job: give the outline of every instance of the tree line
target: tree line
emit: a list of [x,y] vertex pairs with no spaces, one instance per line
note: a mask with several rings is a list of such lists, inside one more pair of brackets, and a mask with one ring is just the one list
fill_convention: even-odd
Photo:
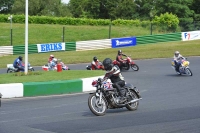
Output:
[[[196,21],[200,21],[200,0],[72,0],[67,4],[61,2],[61,0],[29,0],[29,16],[46,16],[67,17],[81,18],[104,19],[109,19],[113,20],[120,19],[133,20],[137,19],[142,20],[151,20],[156,17],[167,12],[171,13],[175,15],[179,18],[180,24],[187,29],[189,29],[191,25]],[[25,0],[0,0],[0,14],[25,14]]]

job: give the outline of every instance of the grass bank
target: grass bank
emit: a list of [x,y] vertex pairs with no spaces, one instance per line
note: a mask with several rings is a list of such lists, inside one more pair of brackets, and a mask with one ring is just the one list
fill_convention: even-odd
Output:
[[[178,50],[179,51],[185,56],[200,56],[200,51],[199,53],[200,47],[200,40],[196,40],[194,41],[187,41],[159,43],[155,44],[139,45],[131,47],[121,48],[121,49],[125,54],[130,55],[131,55],[133,60],[140,59],[161,58],[172,58],[174,53],[174,51]],[[87,51],[81,51],[77,52],[75,51],[55,52],[46,53],[34,54],[29,54],[28,56],[28,60],[31,64],[33,66],[41,66],[45,64],[46,64],[50,54],[54,54],[56,58],[62,59],[62,61],[66,64],[67,64],[87,63],[92,61],[93,56],[97,56],[100,61],[101,61],[107,57],[112,58],[110,59],[115,59],[118,49],[114,49],[110,48],[110,49],[95,50]],[[0,68],[6,68],[6,64],[12,64],[14,60],[19,55],[12,55],[10,56],[6,56],[0,57]]]
[[20,75],[20,74],[13,73],[5,74],[0,74],[0,84],[13,83],[33,82],[53,81],[64,80],[77,79],[91,77],[104,75],[105,73],[105,72],[101,70],[97,71],[79,70],[71,70],[69,71],[65,71],[59,72],[55,71],[43,72],[34,72],[38,74],[36,74],[21,76]]
[[[92,40],[105,39],[109,38],[109,26],[84,26],[86,25],[81,26],[63,25],[43,24],[29,24],[29,44],[47,43],[62,42],[63,40],[63,27],[65,28],[64,41],[65,42],[72,42],[79,41]],[[146,28],[131,26],[111,26],[111,29],[110,38],[122,37],[135,36],[149,35],[150,33],[150,27]],[[25,41],[25,24],[12,23],[13,40],[13,44],[14,46],[19,45],[24,45]],[[9,46],[11,45],[10,36],[10,23],[0,23],[0,46]],[[162,32],[154,31],[153,30],[153,34],[157,34]]]

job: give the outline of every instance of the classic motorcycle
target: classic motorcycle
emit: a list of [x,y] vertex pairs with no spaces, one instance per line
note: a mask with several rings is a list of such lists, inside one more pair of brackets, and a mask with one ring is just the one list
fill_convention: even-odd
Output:
[[190,62],[188,61],[187,61],[186,57],[185,59],[181,59],[180,62],[181,64],[179,68],[179,72],[176,71],[175,66],[174,60],[171,61],[172,68],[175,70],[178,75],[186,74],[187,75],[192,76],[193,74],[189,67]]
[[[125,62],[121,69],[124,70],[129,70],[131,66],[131,68],[135,71],[138,71],[139,70],[139,66],[128,56],[126,56],[126,59],[124,59]],[[113,60],[113,64],[119,66],[120,66],[120,62],[116,61],[118,60]]]
[[[7,64],[7,73],[19,72],[19,70],[12,65],[14,64]],[[34,70],[33,66],[32,68],[29,62],[28,65],[28,71],[34,71]],[[24,63],[21,65],[24,66]]]
[[92,93],[90,93],[90,95],[88,99],[88,104],[89,108],[93,114],[98,115],[96,116],[101,116],[105,115],[107,109],[113,109],[126,107],[128,110],[132,111],[137,110],[137,109],[139,105],[139,100],[141,100],[142,99],[140,93],[139,95],[139,91],[131,84],[127,84],[122,88],[124,96],[126,96],[126,102],[125,100],[122,104],[120,101],[120,97],[115,87],[114,89],[111,82],[104,81],[103,82],[101,78],[98,78],[98,80],[94,80],[92,83],[92,87],[96,87],[96,92]]
[[[42,66],[42,70],[46,71],[57,70],[57,65],[56,64],[52,67],[51,68],[48,64],[44,64],[46,65]],[[70,70],[70,68],[62,62],[60,62],[61,66],[62,66],[62,70]]]
[[[97,68],[99,68],[95,70],[104,70],[104,67],[102,63],[100,62],[99,61]],[[86,68],[88,70],[92,70],[92,65],[87,65]]]

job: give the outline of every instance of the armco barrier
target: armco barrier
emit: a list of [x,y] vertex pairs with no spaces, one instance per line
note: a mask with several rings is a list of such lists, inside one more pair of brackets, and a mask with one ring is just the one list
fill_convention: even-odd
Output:
[[96,40],[84,41],[80,41],[76,42],[76,51],[92,50],[102,49],[111,48],[111,39],[104,39],[100,40]]
[[76,79],[78,80],[71,80],[59,81],[43,82],[24,83],[23,82],[24,88],[24,97],[36,96],[51,95],[58,94],[73,93],[78,92],[82,92],[82,80],[80,79]]
[[5,55],[12,55],[13,53],[13,46],[0,46],[0,56]]
[[67,42],[65,43],[66,45],[65,46],[66,50],[64,51],[76,51],[76,42]]
[[[22,54],[26,53],[25,52],[25,45],[21,45],[23,46],[13,46],[13,55]],[[37,45],[35,44],[30,44],[32,45],[28,45],[28,53],[30,54],[34,53],[38,53],[37,49]]]
[[181,32],[177,33],[173,33],[165,34],[152,35],[142,36],[138,36],[136,37],[137,41],[137,45],[140,44],[146,44],[153,43],[164,42],[177,41],[181,41]]

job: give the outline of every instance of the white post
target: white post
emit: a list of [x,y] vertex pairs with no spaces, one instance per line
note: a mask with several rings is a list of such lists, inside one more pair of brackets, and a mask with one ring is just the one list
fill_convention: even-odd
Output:
[[29,73],[28,72],[28,0],[26,0],[25,15],[25,74]]

